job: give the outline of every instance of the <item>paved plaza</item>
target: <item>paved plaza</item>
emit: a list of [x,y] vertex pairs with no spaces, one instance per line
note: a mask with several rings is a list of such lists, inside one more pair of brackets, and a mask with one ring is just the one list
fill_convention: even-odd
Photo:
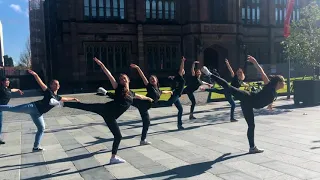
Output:
[[[248,153],[248,142],[246,136],[247,125],[238,106],[236,112],[239,123],[229,123],[229,105],[225,102],[217,102],[196,106],[196,120],[188,120],[189,107],[185,102],[183,121],[186,129],[182,131],[177,131],[176,115],[177,111],[174,107],[157,108],[150,110],[151,124],[147,139],[154,144],[147,146],[139,146],[140,136],[142,123],[138,112],[135,108],[131,108],[118,120],[123,136],[118,155],[127,161],[127,163],[108,166],[113,137],[101,118],[97,115],[83,111],[66,108],[55,108],[45,115],[46,131],[41,144],[47,151],[32,153],[31,150],[36,129],[30,117],[24,114],[4,113],[4,136],[6,144],[0,146],[0,180],[8,179],[59,179],[63,180],[72,179],[98,180],[119,179],[125,180],[152,179],[158,180],[163,179],[169,180],[174,179],[217,180],[254,180],[258,179],[275,180],[297,180],[301,179],[320,180],[320,124],[319,107],[299,108],[292,108],[293,100],[280,100],[275,103],[277,107],[271,112],[265,109],[256,111],[256,128],[255,139],[257,147],[265,149],[264,153],[252,155]],[[105,102],[107,98],[89,94],[76,96],[84,102]],[[11,99],[10,104],[19,104],[33,101],[39,97]]]

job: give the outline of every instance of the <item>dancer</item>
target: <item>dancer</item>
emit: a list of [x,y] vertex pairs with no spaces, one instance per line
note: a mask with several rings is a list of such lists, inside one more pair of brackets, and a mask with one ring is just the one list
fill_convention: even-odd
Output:
[[[154,75],[149,76],[149,82],[148,80],[145,76],[140,67],[134,64],[130,64],[131,68],[136,69],[138,72],[143,81],[144,85],[146,86],[147,94],[146,96],[151,98],[153,101],[153,103],[157,103],[160,98],[161,94],[172,94],[172,91],[162,91],[160,90],[158,78]],[[148,102],[141,100],[134,100],[133,105],[134,106],[139,110],[143,123],[143,127],[142,132],[140,145],[147,145],[152,143],[146,140],[147,132],[150,125],[150,117],[148,111],[152,106],[152,104]]]
[[178,130],[183,130],[184,128],[182,125],[182,120],[183,108],[181,104],[179,99],[181,96],[183,89],[184,89],[185,81],[183,77],[184,73],[185,75],[184,64],[187,58],[183,57],[182,57],[180,66],[178,70],[173,78],[172,90],[173,94],[172,95],[166,103],[168,104],[166,105],[172,106],[172,104],[174,104],[178,110],[177,124]]
[[193,93],[202,85],[207,85],[209,88],[213,86],[212,85],[203,81],[200,79],[201,75],[201,73],[200,69],[195,70],[195,64],[196,64],[200,63],[198,61],[194,61],[194,62],[191,69],[192,77],[187,84],[188,84],[186,88],[185,87],[182,93],[183,94],[187,94],[192,104],[191,103],[189,119],[196,119],[196,117],[194,117],[194,110],[196,103],[195,97]]
[[254,139],[254,132],[255,126],[253,108],[258,109],[262,108],[272,103],[276,97],[277,93],[276,91],[283,88],[285,84],[283,76],[279,75],[273,76],[269,79],[262,68],[258,63],[254,57],[248,55],[248,61],[252,63],[259,72],[265,85],[262,90],[256,93],[252,92],[244,91],[229,85],[225,80],[213,74],[205,67],[202,68],[202,72],[207,75],[208,75],[220,85],[224,88],[224,90],[231,94],[236,98],[240,100],[241,104],[242,111],[245,119],[248,125],[247,135],[250,147],[249,153],[260,153],[265,150],[259,149],[255,146]]
[[72,101],[74,100],[79,101],[75,98],[60,97],[57,93],[60,87],[59,81],[57,80],[52,80],[50,83],[50,88],[47,87],[43,82],[39,76],[34,71],[30,70],[28,70],[29,73],[34,76],[35,79],[40,86],[41,88],[44,92],[43,99],[41,100],[25,104],[15,106],[7,105],[0,105],[0,111],[8,111],[18,113],[25,113],[30,115],[33,121],[37,128],[37,132],[35,136],[35,140],[32,151],[35,152],[44,150],[43,148],[39,146],[41,140],[44,133],[45,125],[43,114],[47,113],[50,110],[55,106],[56,106],[58,101],[65,101],[63,102]]
[[[236,71],[236,75],[234,72],[228,60],[229,59],[225,59],[225,62],[230,73],[232,78],[231,85],[232,86],[236,88],[240,88],[242,84],[244,86],[248,86],[247,84],[242,81],[245,79],[245,75],[242,69],[240,68]],[[239,121],[235,119],[234,114],[235,109],[236,105],[234,100],[232,96],[233,95],[229,93],[231,92],[226,91],[223,89],[218,89],[213,88],[209,89],[205,89],[205,91],[218,93],[219,94],[224,94],[226,99],[229,103],[231,105],[230,116],[230,121],[232,122],[236,122]]]
[[[13,92],[17,92],[21,95],[23,95],[23,93],[20,89],[10,88],[9,87],[10,83],[9,78],[3,77],[2,79],[1,77],[0,92],[0,104],[3,105],[7,105],[11,98],[11,93]],[[5,144],[4,138],[2,136],[2,129],[3,117],[3,113],[4,112],[0,111],[0,144]]]
[[128,76],[125,74],[121,74],[119,78],[119,84],[110,72],[101,61],[94,57],[94,60],[101,68],[107,76],[111,83],[113,88],[115,89],[114,100],[110,102],[104,103],[98,103],[88,104],[77,102],[70,102],[64,103],[64,107],[74,108],[96,113],[100,115],[104,120],[114,137],[112,149],[112,155],[110,160],[110,164],[124,163],[126,161],[116,156],[119,145],[121,141],[122,137],[119,127],[116,120],[128,109],[133,102],[133,99],[136,98],[142,100],[147,100],[151,102],[153,101],[151,98],[136,94],[129,89],[129,85],[130,81]]

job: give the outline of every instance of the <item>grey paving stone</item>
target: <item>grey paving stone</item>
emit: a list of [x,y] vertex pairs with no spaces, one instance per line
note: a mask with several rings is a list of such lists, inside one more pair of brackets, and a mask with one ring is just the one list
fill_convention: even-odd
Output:
[[276,161],[272,162],[270,162],[259,164],[261,165],[268,168],[273,169],[286,174],[299,178],[304,179],[308,179],[315,178],[320,176],[320,174],[314,171],[309,170],[292,165],[291,165]]

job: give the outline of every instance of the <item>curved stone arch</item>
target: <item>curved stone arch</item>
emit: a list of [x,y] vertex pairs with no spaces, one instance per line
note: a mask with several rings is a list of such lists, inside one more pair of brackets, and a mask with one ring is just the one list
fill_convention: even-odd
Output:
[[227,48],[220,44],[213,44],[209,46],[205,46],[204,50],[203,51],[203,61],[205,66],[208,66],[209,70],[216,69],[220,72],[218,73],[224,74],[226,70],[226,66],[224,64],[224,59],[227,58],[228,54],[228,48]]

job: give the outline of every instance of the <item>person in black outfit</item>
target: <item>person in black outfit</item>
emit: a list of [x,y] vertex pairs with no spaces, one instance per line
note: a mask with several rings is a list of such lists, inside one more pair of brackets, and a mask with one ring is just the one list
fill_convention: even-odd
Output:
[[[242,86],[240,85],[247,86],[248,86],[247,84],[242,81],[245,79],[245,75],[242,69],[240,68],[236,71],[236,75],[234,72],[227,59],[226,58],[225,62],[230,73],[232,78],[231,85],[232,86],[236,88],[240,88]],[[229,103],[231,105],[230,116],[230,120],[231,122],[235,122],[239,121],[235,119],[234,114],[235,109],[236,105],[232,95],[223,89],[220,89],[212,88],[210,89],[206,89],[206,91],[210,92],[214,92],[220,94],[224,94],[226,99]]]
[[126,161],[116,156],[117,152],[122,136],[118,125],[116,120],[130,107],[133,102],[134,98],[142,100],[147,100],[151,102],[153,101],[151,98],[136,94],[129,89],[129,85],[130,81],[128,76],[122,73],[119,78],[119,84],[115,79],[110,72],[101,61],[94,57],[94,61],[101,67],[104,72],[108,77],[115,91],[114,97],[114,101],[109,102],[105,103],[99,103],[87,104],[78,102],[74,103],[75,102],[64,103],[64,107],[74,108],[96,113],[102,117],[110,130],[113,134],[114,138],[112,149],[112,155],[110,160],[110,164],[124,163]]
[[[13,92],[17,92],[21,95],[23,95],[23,93],[20,89],[10,88],[9,87],[10,83],[9,78],[3,77],[1,78],[0,91],[0,105],[7,105],[9,102],[11,98],[11,93]],[[0,111],[0,144],[5,144],[5,141],[3,140],[2,133],[3,114],[3,113],[4,112]]]
[[212,87],[212,85],[203,81],[200,79],[201,75],[201,70],[199,69],[195,70],[195,64],[196,64],[200,63],[198,61],[194,61],[194,62],[191,69],[192,76],[188,82],[187,81],[187,85],[184,89],[182,93],[183,94],[187,94],[192,104],[191,103],[189,119],[196,119],[194,116],[194,110],[196,103],[195,97],[193,93],[202,85],[206,85],[210,87],[208,88]]
[[146,96],[151,98],[154,101],[151,104],[150,101],[138,100],[134,100],[132,105],[138,109],[140,113],[143,123],[143,127],[142,132],[140,145],[145,145],[152,144],[146,140],[147,132],[150,125],[150,117],[148,111],[152,106],[153,103],[156,103],[159,101],[161,94],[172,94],[172,91],[161,91],[159,85],[158,79],[155,75],[151,75],[149,78],[149,82],[148,80],[145,76],[140,67],[134,64],[130,64],[131,68],[136,69],[138,72],[143,81],[144,85],[146,86],[147,94]]
[[38,74],[31,70],[28,70],[29,73],[34,76],[35,79],[40,86],[44,93],[43,95],[43,99],[41,100],[25,104],[15,106],[7,105],[0,105],[0,111],[7,111],[19,113],[25,113],[30,115],[33,121],[37,128],[37,132],[35,136],[35,140],[34,145],[32,151],[35,152],[44,150],[43,148],[39,146],[45,129],[45,124],[44,120],[43,115],[49,111],[55,106],[59,105],[58,101],[60,101],[65,102],[74,100],[79,101],[75,98],[60,97],[57,93],[60,87],[59,81],[57,80],[52,80],[50,83],[50,89],[46,86],[38,75]]
[[186,59],[185,57],[182,57],[180,67],[177,72],[175,76],[170,76],[169,78],[173,79],[171,88],[173,93],[172,94],[168,101],[165,103],[169,106],[173,106],[171,105],[174,104],[178,110],[177,124],[178,130],[183,130],[184,128],[182,125],[182,120],[183,108],[180,102],[179,98],[180,98],[183,91],[185,85],[185,81],[183,77],[185,73],[184,66]]
[[254,139],[254,132],[255,126],[253,109],[259,109],[269,105],[273,102],[277,95],[276,91],[283,88],[285,84],[283,76],[279,75],[273,76],[269,79],[262,68],[258,63],[254,57],[248,55],[248,61],[251,62],[260,73],[265,85],[262,90],[256,93],[247,91],[241,90],[230,85],[223,79],[215,75],[210,73],[208,69],[205,67],[202,68],[202,72],[205,74],[210,75],[211,78],[224,88],[224,90],[231,94],[236,98],[240,100],[241,104],[242,111],[245,119],[248,125],[247,137],[248,137],[250,148],[248,153],[260,153],[265,150],[259,149],[255,146]]

